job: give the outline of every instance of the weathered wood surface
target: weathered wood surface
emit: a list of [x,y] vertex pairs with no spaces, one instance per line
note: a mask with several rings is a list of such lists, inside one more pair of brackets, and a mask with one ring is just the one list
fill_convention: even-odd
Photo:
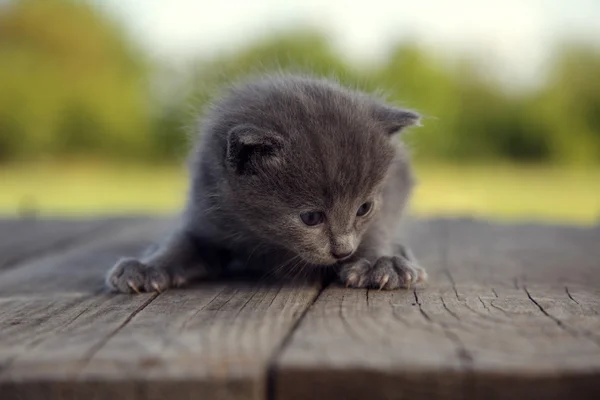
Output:
[[14,220],[0,220],[0,270],[7,269],[23,260],[44,254],[46,252],[55,251],[66,248],[93,238],[120,224],[123,225],[136,219],[112,218],[100,220],[38,220],[34,219]]
[[103,278],[107,268],[122,254],[134,254],[169,229],[170,221],[153,220],[135,223],[125,228],[114,229],[101,238],[66,251],[35,259],[0,274],[0,399],[117,398],[184,398],[199,396],[203,398],[266,398],[268,365],[302,313],[315,299],[321,288],[320,284],[266,286],[262,283],[201,284],[193,289],[135,296],[103,293]]
[[188,289],[132,296],[106,293],[103,289],[104,272],[120,255],[133,254],[168,231],[173,222],[162,218],[79,222],[42,222],[0,221],[0,399],[60,399],[64,398],[125,399],[294,399],[513,398],[524,396],[539,398],[600,398],[600,229],[534,225],[502,225],[470,220],[442,220],[418,221],[407,225],[408,242],[430,274],[431,283],[423,288],[390,292],[346,289],[334,283],[268,284],[264,282],[205,282]]
[[505,226],[469,221],[437,221],[415,229],[414,248],[430,271],[431,283],[427,288],[400,292],[349,291],[333,286],[325,289],[296,330],[277,362],[277,398],[291,399],[339,397],[346,399],[381,398],[391,399],[472,398],[515,398],[525,396],[536,398],[600,398],[600,231],[538,226]]

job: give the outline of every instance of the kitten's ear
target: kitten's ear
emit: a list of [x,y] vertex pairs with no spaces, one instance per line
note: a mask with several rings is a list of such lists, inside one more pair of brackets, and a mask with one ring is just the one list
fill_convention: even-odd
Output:
[[269,169],[278,167],[282,162],[280,151],[283,147],[284,141],[280,134],[272,131],[259,128],[253,125],[243,124],[233,128],[228,132],[227,143],[227,152],[226,157],[228,165],[238,174],[253,175],[257,173],[261,170]]
[[392,135],[401,131],[407,127],[415,125],[420,125],[420,115],[416,112],[393,107],[384,105],[377,107],[374,112],[375,117],[383,126],[388,135]]

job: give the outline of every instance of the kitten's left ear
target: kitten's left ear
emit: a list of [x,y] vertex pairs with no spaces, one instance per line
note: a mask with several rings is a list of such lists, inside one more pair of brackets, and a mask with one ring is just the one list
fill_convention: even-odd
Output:
[[389,136],[402,131],[407,127],[415,125],[420,126],[420,115],[416,112],[393,107],[384,105],[377,107],[374,112],[375,117],[383,126]]
[[248,124],[243,124],[233,128],[228,132],[227,141],[227,150],[226,159],[228,164],[237,174],[248,175],[254,175],[261,171],[275,168],[282,163],[281,151],[283,147],[284,141],[280,134],[273,131],[264,129]]

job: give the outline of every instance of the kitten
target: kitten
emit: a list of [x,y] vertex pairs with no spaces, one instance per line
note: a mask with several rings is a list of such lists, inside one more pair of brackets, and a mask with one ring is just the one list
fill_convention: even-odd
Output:
[[393,135],[420,121],[416,113],[390,106],[366,94],[344,88],[331,81],[300,76],[280,74],[263,77],[242,85],[233,86],[222,100],[213,105],[203,120],[200,138],[192,153],[190,190],[179,228],[163,243],[143,258],[123,258],[108,272],[107,285],[119,292],[160,291],[187,283],[192,279],[237,268],[289,271],[295,268],[332,267],[346,286],[363,288],[394,289],[425,281],[427,276],[407,248],[394,241],[401,215],[413,185],[407,151]]

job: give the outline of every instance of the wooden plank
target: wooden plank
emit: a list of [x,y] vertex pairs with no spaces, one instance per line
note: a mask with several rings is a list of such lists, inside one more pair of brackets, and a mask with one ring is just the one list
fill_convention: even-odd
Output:
[[[77,372],[78,364],[44,363],[42,358],[37,361],[38,350],[53,345],[57,336],[78,332],[72,339],[52,348],[55,353],[70,354],[79,350],[82,362],[90,351],[123,326],[151,301],[156,297],[152,294],[137,296],[113,295],[105,293],[102,288],[103,276],[110,264],[125,251],[138,251],[171,225],[171,221],[157,220],[133,222],[124,229],[117,229],[99,240],[89,242],[60,254],[54,254],[25,263],[18,268],[0,272],[0,391],[2,399],[19,398],[62,398],[70,389],[61,382],[44,381],[44,367],[67,378]],[[30,377],[39,384],[28,385],[18,372],[22,364],[33,359],[37,369],[33,368]],[[90,395],[91,386],[86,386],[85,394]]]
[[416,255],[430,271],[431,282],[426,289],[395,292],[349,291],[333,286],[323,292],[294,332],[287,346],[276,360],[274,382],[276,399],[324,398],[369,399],[501,398],[523,396],[538,398],[597,398],[600,394],[600,341],[596,335],[600,330],[598,281],[600,277],[600,266],[597,245],[600,241],[600,230],[533,225],[519,226],[461,220],[432,222],[431,229],[416,228],[413,239]]
[[435,221],[413,224],[412,247],[434,281],[425,290],[388,292],[350,290],[332,286],[319,295],[319,285],[267,286],[260,284],[206,283],[189,290],[172,291],[159,295],[131,296],[100,294],[105,269],[120,255],[135,251],[170,227],[163,221],[147,221],[58,255],[36,260],[0,274],[0,392],[4,398],[174,398],[310,398],[470,398],[530,395],[536,398],[598,397],[599,347],[595,335],[598,330],[598,250],[594,248],[600,230],[531,226],[502,226],[470,221],[455,222]]
[[[519,368],[538,374],[596,371],[600,370],[600,336],[595,337],[592,331],[600,331],[600,320],[594,310],[600,303],[600,291],[596,290],[600,281],[600,253],[594,243],[600,242],[600,231],[596,229],[583,229],[553,226],[529,226],[491,225],[480,222],[471,222],[451,225],[455,234],[450,240],[449,257],[452,261],[449,265],[458,303],[466,304],[466,298],[478,297],[503,319],[502,323],[489,325],[488,343],[474,345],[474,352],[484,348],[486,353],[477,358],[478,367],[501,368],[509,361]],[[583,298],[587,297],[585,304],[578,304],[569,297],[569,288]],[[488,270],[475,267],[476,254],[484,254],[482,263]],[[468,282],[481,282],[485,285],[472,286]],[[478,237],[477,241],[469,241],[472,236]],[[504,362],[502,357],[511,359]]]
[[103,233],[121,223],[127,223],[129,219],[121,218],[107,218],[102,219],[87,220],[83,219],[78,220],[26,219],[0,219],[0,271],[16,266],[19,262],[23,262],[34,257],[38,257],[51,251],[63,250],[78,244],[90,238]]
[[[156,297],[152,293],[138,296],[117,296],[99,295],[86,298],[33,299],[27,302],[20,298],[8,318],[4,317],[1,328],[3,333],[0,339],[0,389],[1,399],[41,399],[90,398],[135,398],[131,386],[116,384],[112,386],[103,381],[103,397],[97,397],[95,382],[74,383],[79,369],[83,367],[90,353],[134,317],[142,309]],[[18,311],[24,309],[30,310],[26,315]],[[58,342],[57,337],[69,338]],[[60,354],[54,361],[49,357]],[[16,321],[16,326],[5,326]],[[50,349],[47,353],[42,349]]]
[[190,289],[171,291],[158,295],[129,296],[99,293],[105,271],[119,254],[129,254],[156,237],[159,230],[165,230],[162,223],[150,222],[143,226],[139,225],[57,256],[48,257],[0,274],[0,366],[0,390],[3,399],[22,398],[34,399],[79,398],[91,396],[97,399],[112,398],[159,398],[180,399],[200,396],[207,399],[226,398],[253,399],[265,397],[268,363],[284,341],[293,326],[320,291],[320,283],[301,283],[285,286],[256,282],[204,283]]
[[226,286],[202,285],[197,290],[165,293],[155,300],[131,323],[109,340],[107,344],[94,355],[80,376],[89,379],[129,380],[137,383],[137,393],[143,393],[143,399],[184,399],[191,398],[214,399],[265,399],[267,394],[267,378],[268,364],[306,308],[313,302],[319,292],[319,284],[307,284],[288,286],[268,286],[248,284],[230,284]]
[[[272,355],[279,347],[297,318],[318,293],[317,286],[264,288],[260,286],[202,284],[192,290],[182,290],[163,293],[150,302],[141,296],[114,296],[77,305],[67,314],[84,313],[74,322],[66,321],[67,325],[56,323],[44,332],[33,347],[15,349],[18,356],[0,376],[5,383],[0,389],[12,396],[31,399],[68,397],[78,398],[92,394],[98,399],[110,398],[116,395],[120,398],[154,398],[184,399],[198,396],[204,399],[256,399],[265,397],[267,364]],[[131,313],[135,314],[128,323],[123,322]]]

